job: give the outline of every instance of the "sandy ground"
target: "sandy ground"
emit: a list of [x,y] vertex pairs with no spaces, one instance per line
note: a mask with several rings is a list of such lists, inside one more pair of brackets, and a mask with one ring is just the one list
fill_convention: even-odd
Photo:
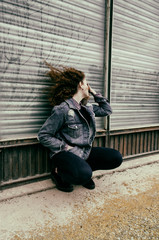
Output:
[[124,169],[120,171],[113,171],[103,175],[98,173],[93,177],[96,184],[95,190],[88,190],[80,186],[75,186],[73,193],[60,192],[55,188],[49,189],[45,191],[12,199],[0,202],[0,240],[26,239],[65,240],[93,240],[97,239],[104,240],[121,240],[152,239],[156,240],[159,239],[159,230],[158,226],[159,218],[159,163],[155,162],[147,165],[130,169]]

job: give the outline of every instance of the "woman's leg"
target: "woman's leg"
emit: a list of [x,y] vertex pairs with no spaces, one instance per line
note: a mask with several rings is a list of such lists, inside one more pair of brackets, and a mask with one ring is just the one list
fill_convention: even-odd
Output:
[[92,169],[92,171],[99,170],[108,170],[116,168],[120,166],[122,162],[122,156],[119,151],[115,150],[115,149],[100,147],[93,147],[90,154],[88,160],[87,158],[87,163],[89,164]]
[[71,184],[83,184],[90,180],[92,176],[92,170],[88,163],[84,160],[72,153],[68,151],[62,151],[54,156],[52,160],[53,160],[54,165],[57,169],[59,175],[62,179],[64,181]]

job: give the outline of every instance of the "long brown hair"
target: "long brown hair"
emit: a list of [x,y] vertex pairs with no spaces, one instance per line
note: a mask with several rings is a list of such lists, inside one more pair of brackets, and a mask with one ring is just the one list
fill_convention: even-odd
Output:
[[71,98],[77,92],[78,84],[85,78],[85,74],[83,72],[71,67],[62,67],[56,68],[49,64],[50,63],[45,62],[46,64],[50,69],[50,71],[46,74],[50,76],[51,82],[53,84],[50,88],[49,96],[49,100],[52,106],[58,105],[65,100]]

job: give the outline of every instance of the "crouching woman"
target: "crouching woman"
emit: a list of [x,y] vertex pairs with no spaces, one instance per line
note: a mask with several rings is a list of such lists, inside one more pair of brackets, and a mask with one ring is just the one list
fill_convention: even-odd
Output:
[[[109,148],[99,147],[92,147],[96,132],[95,117],[104,117],[111,114],[112,110],[108,100],[89,86],[84,73],[73,68],[64,68],[60,69],[49,65],[50,69],[49,75],[55,84],[51,88],[51,95],[50,99],[53,106],[51,115],[42,126],[38,134],[38,138],[42,145],[50,150],[50,156],[53,166],[51,173],[51,177],[58,189],[65,192],[69,192],[73,191],[73,185],[81,185],[88,189],[95,189],[95,184],[92,178],[92,171],[101,170],[108,170],[116,168],[120,166],[122,162],[122,156],[117,150]],[[93,96],[95,104],[89,104],[88,101],[90,94]]]

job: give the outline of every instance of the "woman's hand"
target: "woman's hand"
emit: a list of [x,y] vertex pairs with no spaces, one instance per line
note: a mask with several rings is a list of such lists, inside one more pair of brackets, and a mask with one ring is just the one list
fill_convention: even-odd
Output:
[[67,149],[65,150],[69,150],[73,148],[72,146],[68,145],[67,144]]
[[90,94],[91,92],[94,96],[96,93],[96,91],[91,88],[89,84],[88,85],[88,90]]

